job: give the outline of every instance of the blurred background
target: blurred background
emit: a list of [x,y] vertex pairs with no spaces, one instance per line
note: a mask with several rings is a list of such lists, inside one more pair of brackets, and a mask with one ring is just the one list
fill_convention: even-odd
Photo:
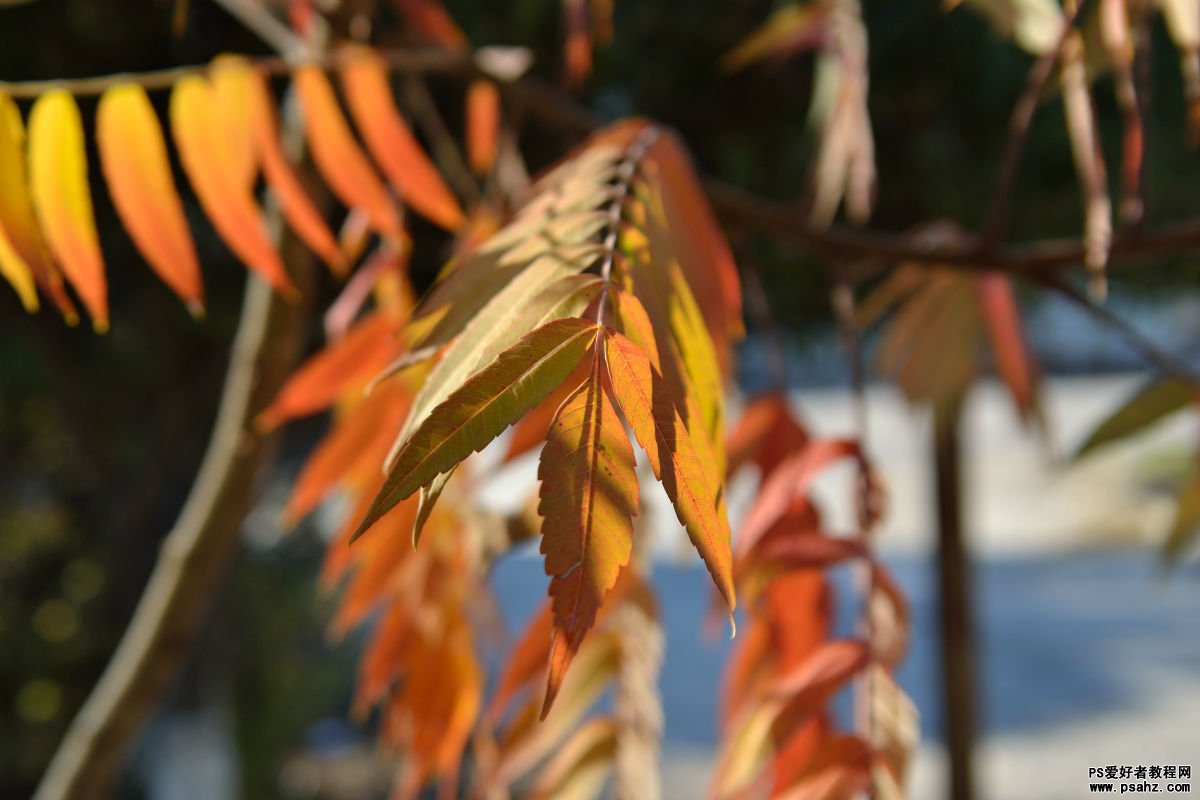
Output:
[[[983,381],[970,394],[964,426],[967,518],[979,634],[980,797],[1058,798],[1083,794],[1091,764],[1191,763],[1200,711],[1199,571],[1192,560],[1165,572],[1157,551],[1173,515],[1172,493],[1194,455],[1197,432],[1190,412],[1076,467],[1063,458],[1139,383],[1140,361],[1120,341],[1068,304],[1031,294],[1021,296],[1031,343],[1046,372],[1047,432],[1041,437],[1022,428],[1001,388]],[[211,425],[243,284],[243,273],[195,207],[188,210],[205,268],[209,318],[198,324],[144,268],[102,189],[93,194],[109,269],[113,325],[106,337],[67,327],[49,311],[28,317],[10,292],[0,302],[0,797],[27,797],[123,631],[199,463]],[[296,797],[369,798],[385,792],[388,772],[374,754],[370,731],[347,721],[358,643],[329,641],[323,631],[331,603],[314,585],[326,531],[319,514],[288,533],[277,526],[288,479],[323,428],[320,420],[291,427],[199,648],[167,705],[143,735],[119,796],[133,798]],[[899,231],[929,219],[950,218],[976,228],[984,217],[1007,137],[1007,121],[1032,60],[963,8],[947,13],[936,0],[865,2],[880,192],[872,227]],[[680,4],[616,2],[616,41],[602,49],[580,99],[603,117],[640,113],[678,127],[705,171],[767,197],[792,201],[807,179],[814,141],[807,124],[812,65],[805,57],[725,75],[716,61],[771,12],[764,0],[697,0]],[[38,0],[0,6],[0,81],[86,76],[204,62],[220,52],[264,53],[264,47],[216,6],[202,0]],[[921,711],[923,740],[911,797],[937,797],[942,791],[928,420],[908,409],[895,388],[871,378],[869,447],[891,488],[891,507],[879,545],[914,604],[914,648],[900,677]],[[740,350],[739,392],[748,395],[771,386],[770,350],[783,342],[787,386],[808,422],[821,435],[853,435],[845,357],[831,317],[826,272],[808,254],[733,229],[738,259],[760,275],[779,330],[752,330]],[[679,559],[667,524],[656,574],[667,626],[665,795],[700,797],[716,740],[714,698],[728,644],[702,635],[709,582],[695,563]],[[1175,53],[1155,27],[1145,201],[1150,221],[1194,217],[1200,161],[1185,145],[1183,96]],[[1200,261],[1180,258],[1117,273],[1112,280],[1110,307],[1163,346],[1186,357],[1200,338]],[[1077,183],[1060,113],[1045,110],[1035,117],[1013,211],[1013,239],[1075,235],[1081,224]],[[535,73],[555,81],[560,72],[561,2],[446,0],[474,44],[523,44],[535,51]],[[500,563],[494,589],[513,632],[545,592],[540,561],[517,553]],[[414,266],[418,282],[429,283],[449,245],[434,229],[417,228]],[[525,153],[535,168],[559,156],[569,143],[556,133],[526,126]],[[1102,136],[1115,161],[1121,120],[1103,79],[1097,97]],[[850,519],[845,474],[833,472],[820,482],[834,520]],[[460,94],[435,82],[431,88],[457,130]],[[531,478],[532,466],[521,463],[492,494]],[[338,288],[326,278],[314,302],[319,309]]]

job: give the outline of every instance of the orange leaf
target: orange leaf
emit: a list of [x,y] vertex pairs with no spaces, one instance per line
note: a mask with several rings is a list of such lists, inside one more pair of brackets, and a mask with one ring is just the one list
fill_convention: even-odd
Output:
[[544,670],[549,654],[552,639],[554,619],[552,602],[546,602],[539,609],[529,623],[525,632],[514,647],[499,681],[488,710],[488,716],[493,725],[497,723],[507,704],[519,689]]
[[564,17],[566,32],[566,38],[564,46],[564,59],[568,86],[575,88],[579,87],[591,72],[593,59],[591,34],[587,0],[564,0]]
[[725,505],[723,476],[712,469],[711,456],[706,458],[698,451],[708,448],[704,436],[691,436],[667,394],[663,379],[642,349],[621,334],[609,330],[606,340],[605,352],[614,395],[625,417],[646,454],[656,477],[662,482],[680,520],[707,567],[732,616],[735,605],[730,546],[730,532]]
[[585,380],[590,369],[590,364],[582,362],[574,374],[568,377],[561,386],[550,394],[515,425],[504,456],[504,463],[509,462],[542,445],[545,440],[549,428],[563,403],[576,387]]
[[761,475],[765,478],[788,456],[806,445],[809,440],[808,433],[793,415],[786,394],[781,392],[770,392],[756,397],[748,403],[727,437],[728,473],[733,476],[745,463],[752,462],[758,465]]
[[356,690],[354,704],[358,713],[365,713],[370,706],[383,700],[404,668],[407,658],[411,654],[413,615],[400,604],[395,604],[383,616],[372,633],[371,643],[360,660],[358,686]]
[[78,108],[71,94],[64,90],[52,90],[39,98],[31,111],[29,137],[29,175],[33,205],[50,249],[91,315],[95,329],[101,333],[108,328],[107,289],[104,264],[95,227],[88,181],[88,170],[82,124]]
[[467,150],[471,167],[477,174],[484,175],[491,171],[496,159],[500,124],[500,95],[495,85],[488,80],[475,80],[468,88],[465,105]]
[[201,76],[187,76],[176,83],[170,99],[170,117],[173,135],[182,163],[200,203],[217,232],[239,259],[281,292],[292,293],[296,291],[270,238],[259,207],[245,178],[240,158],[233,155],[232,139],[222,121],[224,117],[210,84]]
[[465,218],[457,201],[413,135],[396,108],[389,85],[386,65],[378,55],[366,49],[356,49],[354,57],[346,61],[341,70],[342,85],[354,120],[372,155],[402,196],[404,202],[418,213],[447,230],[455,230],[463,224]]
[[860,795],[869,785],[872,754],[871,746],[859,737],[841,736],[829,740],[812,757],[800,778],[786,790],[773,795],[780,800],[850,800]]
[[348,208],[361,208],[377,231],[390,238],[402,240],[403,230],[395,204],[359,146],[343,116],[329,81],[319,67],[311,65],[298,68],[294,73],[294,84],[303,108],[305,126],[314,161],[332,190]]
[[330,345],[301,365],[282,388],[269,408],[263,411],[255,421],[258,425],[269,429],[285,421],[316,412],[328,407],[348,389],[363,386],[401,351],[402,345],[396,333],[397,323],[386,315],[377,314],[365,319],[349,331],[343,339]]
[[588,629],[592,626],[605,594],[615,583],[632,550],[632,516],[638,512],[638,488],[633,450],[600,375],[601,354],[596,352],[590,377],[565,400],[550,428],[539,465],[540,493],[539,512],[543,518],[541,552],[546,556],[545,569],[552,578],[549,590],[554,605],[555,623],[546,696],[541,713],[543,720],[549,711],[567,669]]
[[222,55],[213,60],[209,74],[209,79],[230,144],[231,168],[245,186],[252,188],[258,173],[259,164],[255,147],[255,117],[263,110],[260,104],[262,99],[255,90],[255,73],[246,67],[246,62],[240,56]]
[[1003,273],[990,272],[979,275],[978,282],[982,318],[992,346],[997,370],[1007,386],[1020,413],[1027,421],[1037,416],[1037,374],[1022,336],[1020,317],[1010,280]]
[[770,687],[771,694],[781,699],[786,699],[792,706],[814,711],[852,676],[868,664],[870,657],[869,647],[864,642],[848,640],[828,641],[792,669],[780,676]]
[[[257,157],[270,190],[279,202],[281,212],[292,230],[338,275],[345,274],[348,265],[321,213],[314,204],[292,165],[283,152],[275,111],[275,101],[263,76],[241,57],[224,56],[215,60],[212,72],[215,91],[226,108],[239,109],[248,97],[249,141],[242,144]],[[252,182],[254,167],[253,163],[248,169]]]
[[136,84],[121,84],[106,91],[99,102],[96,121],[96,134],[104,175],[117,212],[135,244],[154,270],[187,305],[194,315],[203,314],[203,289],[197,255],[172,175],[161,127],[145,90]]
[[392,0],[409,25],[429,41],[451,50],[461,50],[468,44],[465,36],[438,0]]
[[842,458],[859,456],[861,451],[857,443],[851,440],[827,439],[813,442],[781,463],[764,481],[754,504],[740,528],[737,547],[739,554],[747,552],[760,540],[773,523],[786,512],[793,497],[804,496],[813,478],[829,465]]
[[284,512],[285,519],[294,522],[310,512],[336,484],[366,473],[378,474],[396,433],[400,428],[409,409],[410,399],[408,388],[402,382],[394,381],[380,386],[360,403],[346,410],[332,429],[312,452],[296,479]]

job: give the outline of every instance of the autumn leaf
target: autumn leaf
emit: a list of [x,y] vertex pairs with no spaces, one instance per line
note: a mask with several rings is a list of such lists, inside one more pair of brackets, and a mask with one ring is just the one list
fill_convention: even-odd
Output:
[[261,429],[270,429],[287,420],[321,411],[334,403],[339,396],[350,390],[359,390],[402,349],[402,342],[396,335],[397,322],[385,314],[377,313],[362,320],[341,339],[313,356],[292,374],[269,407],[258,416],[256,423]]
[[473,373],[509,347],[527,332],[555,319],[580,313],[599,284],[594,276],[577,275],[593,261],[593,257],[576,258],[547,254],[520,273],[480,309],[462,332],[449,346],[422,386],[401,439],[426,419],[432,408],[441,403]]
[[233,154],[233,139],[223,122],[224,117],[216,95],[208,81],[199,76],[188,76],[176,83],[171,95],[169,113],[173,135],[182,163],[200,203],[217,232],[239,259],[281,292],[295,294],[295,289],[269,235],[260,209],[245,178],[245,168],[241,158]]
[[429,41],[451,50],[460,50],[467,45],[466,37],[439,0],[393,0],[393,3],[411,27]]
[[[347,263],[323,217],[304,188],[296,171],[283,152],[273,96],[263,76],[244,57],[222,56],[214,61],[212,72],[214,89],[223,106],[236,109],[243,108],[248,115],[249,139],[245,144],[249,153],[255,155],[269,188],[279,203],[281,211],[290,228],[337,274],[345,274]],[[243,169],[253,174],[253,164]]]
[[662,376],[653,367],[645,351],[619,333],[610,330],[605,337],[605,354],[614,394],[620,408],[647,456],[655,475],[663,485],[679,519],[707,567],[732,616],[735,604],[730,547],[730,532],[725,505],[723,475],[714,471],[710,456],[706,459],[701,454],[705,446],[703,435],[696,437],[689,433],[668,395]]
[[557,701],[547,717],[539,721],[540,702],[534,697],[505,729],[499,741],[499,758],[492,773],[483,780],[488,785],[504,785],[519,777],[554,750],[568,733],[578,725],[580,719],[599,699],[609,681],[619,669],[621,656],[618,637],[610,630],[586,639],[581,647],[573,668],[566,677]]
[[599,796],[616,755],[621,729],[617,721],[609,717],[598,717],[588,721],[573,733],[551,758],[541,771],[531,793],[532,800],[585,800]]
[[463,224],[465,218],[457,201],[400,115],[393,100],[386,65],[380,57],[369,50],[357,49],[341,68],[342,84],[352,115],[372,155],[407,205],[431,221],[449,230],[455,230]]
[[9,96],[0,91],[0,173],[8,177],[0,183],[0,272],[15,290],[27,312],[36,311],[39,305],[35,285],[38,275],[35,265],[40,266],[43,276],[50,267],[44,263],[39,246],[40,235],[37,229],[28,192],[24,159],[24,129],[19,110]]
[[802,50],[820,46],[827,34],[825,29],[828,16],[828,5],[820,3],[782,5],[760,26],[722,57],[720,64],[727,71],[732,72],[742,69],[755,62],[770,57],[783,58]]
[[596,325],[574,317],[551,322],[531,332],[467,380],[442,403],[432,410],[428,417],[407,439],[394,457],[387,480],[355,534],[359,536],[394,505],[455,466],[473,452],[483,447],[560,384],[574,369],[590,345]]
[[628,561],[632,550],[632,518],[638,511],[638,487],[633,449],[601,378],[601,353],[595,353],[592,374],[565,400],[548,432],[539,464],[540,494],[539,512],[543,518],[541,552],[546,556],[545,571],[552,576],[549,592],[553,599],[555,622],[547,689],[541,715],[545,718],[561,685],[562,679],[608,590],[615,584],[620,570]]
[[1020,413],[1027,421],[1034,420],[1039,416],[1038,399],[1038,376],[1022,335],[1021,322],[1011,282],[1008,277],[1000,273],[988,272],[978,277],[981,314],[994,353],[997,371],[1009,390]]
[[104,175],[117,212],[135,244],[154,270],[188,306],[193,315],[203,314],[203,288],[198,258],[171,172],[166,146],[158,119],[144,89],[134,84],[122,84],[109,89],[101,98],[97,111],[96,134]]
[[33,205],[49,248],[92,317],[94,327],[99,333],[108,329],[108,305],[105,269],[93,215],[82,121],[74,98],[66,90],[53,90],[41,96],[34,104],[29,123],[29,177]]
[[465,107],[467,152],[471,167],[478,175],[486,175],[495,163],[498,144],[500,124],[500,95],[495,85],[488,80],[476,80],[469,86],[466,97]]
[[293,74],[293,82],[302,106],[306,130],[313,159],[330,188],[347,207],[361,209],[376,230],[387,237],[398,240],[403,237],[403,229],[395,204],[356,141],[342,113],[327,77],[319,67],[310,65],[298,68]]

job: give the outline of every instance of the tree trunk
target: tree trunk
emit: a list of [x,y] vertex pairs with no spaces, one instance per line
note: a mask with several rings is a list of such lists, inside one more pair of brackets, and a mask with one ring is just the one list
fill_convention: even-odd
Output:
[[976,730],[973,656],[974,644],[969,566],[963,528],[961,451],[961,419],[962,399],[951,402],[934,404],[933,433],[938,524],[938,553],[939,611],[942,683],[943,729],[949,763],[948,799],[953,800],[971,800],[975,797],[972,761]]

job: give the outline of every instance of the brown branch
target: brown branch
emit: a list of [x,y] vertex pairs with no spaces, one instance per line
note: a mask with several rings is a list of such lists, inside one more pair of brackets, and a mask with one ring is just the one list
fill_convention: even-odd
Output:
[[[286,300],[253,273],[248,278],[241,317],[232,348],[217,417],[202,464],[174,527],[163,540],[159,557],[131,621],[107,667],[65,735],[39,785],[34,800],[80,800],[108,795],[130,744],[176,678],[190,654],[215,597],[217,586],[237,545],[242,522],[257,495],[257,480],[271,452],[270,439],[254,431],[253,418],[271,402],[298,357],[309,310],[307,306]],[[268,205],[269,226],[298,287],[310,290],[317,270],[314,257],[284,227],[279,207]],[[287,134],[294,141],[298,127],[295,119],[288,121]],[[242,8],[233,11],[252,14],[252,9]]]
[[1113,330],[1132,348],[1146,360],[1167,375],[1180,378],[1200,386],[1200,375],[1185,362],[1160,347],[1106,307],[1095,302],[1059,275],[1048,275],[1041,278],[1040,282],[1080,308],[1097,320]]
[[[211,69],[211,64],[197,64],[136,73],[118,73],[92,77],[18,82],[0,82],[0,91],[16,99],[34,99],[51,90],[63,89],[78,97],[97,96],[116,85],[133,83],[149,90],[169,89],[182,78],[205,74]],[[483,70],[474,66],[469,54],[453,53],[439,48],[418,47],[383,50],[378,52],[393,71],[409,74],[483,74]],[[314,64],[329,69],[337,67],[353,54],[341,50],[315,54],[295,54],[288,57],[269,56],[247,59],[268,76],[281,76],[289,74],[300,64]]]
[[[824,257],[844,261],[911,262],[974,270],[991,270],[1030,275],[1082,267],[1086,250],[1078,238],[1046,239],[1019,245],[984,247],[979,243],[930,246],[913,242],[906,232],[864,231],[842,227],[819,228],[808,223],[805,207],[766,200],[709,176],[703,183],[715,210],[725,221],[804,248]],[[387,49],[378,52],[395,72],[410,74],[447,74],[469,79],[485,78],[494,81],[507,96],[532,116],[575,137],[588,134],[603,124],[600,119],[555,88],[530,77],[508,82],[479,67],[469,54],[453,53],[433,47]],[[1110,268],[1200,248],[1200,218],[1149,229],[1130,230],[1114,237],[1109,258]],[[208,71],[207,64],[139,74],[122,74],[72,80],[0,84],[0,91],[16,98],[34,98],[51,89],[64,88],[78,95],[97,95],[116,84],[133,81],[149,89],[169,88],[179,78]],[[292,59],[264,58],[253,63],[272,76],[288,74],[297,64]],[[347,54],[335,52],[305,60],[329,68],[336,68]]]
[[[170,685],[188,655],[212,601],[217,584],[236,545],[241,523],[255,498],[255,480],[266,458],[267,441],[253,432],[250,421],[274,395],[298,354],[299,336],[307,316],[306,310],[281,298],[257,277],[249,278],[242,315],[231,356],[217,418],[200,471],[176,523],[163,542],[158,561],[129,626],[102,677],[70,727],[41,782],[34,800],[62,800],[103,796],[116,775],[129,744]],[[311,274],[313,263],[295,247],[288,262],[296,273],[302,263]],[[292,275],[303,286],[304,276]]]

